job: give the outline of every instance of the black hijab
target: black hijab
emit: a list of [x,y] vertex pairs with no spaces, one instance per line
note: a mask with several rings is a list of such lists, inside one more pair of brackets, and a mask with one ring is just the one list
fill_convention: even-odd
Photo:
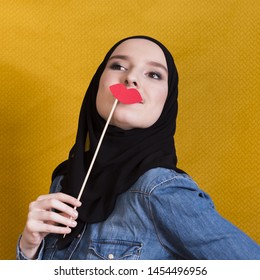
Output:
[[[53,178],[60,174],[65,174],[64,178],[62,182],[62,192],[78,197],[78,195],[105,124],[105,120],[101,118],[97,111],[96,104],[96,97],[99,85],[100,78],[112,53],[123,41],[131,39],[145,39],[153,42],[161,48],[165,56],[168,69],[168,95],[162,112],[158,120],[150,127],[143,129],[138,128],[129,130],[124,130],[114,126],[109,125],[81,199],[82,205],[78,210],[79,214],[77,227],[73,229],[71,233],[60,239],[58,244],[60,248],[66,246],[82,229],[86,223],[95,223],[103,221],[108,217],[114,208],[117,196],[127,190],[136,182],[139,177],[151,168],[160,167],[170,168],[180,172],[183,172],[176,167],[177,161],[173,137],[176,127],[178,87],[178,75],[172,56],[165,46],[156,40],[146,36],[132,36],[124,39],[115,44],[109,51],[98,68],[90,83],[83,101],[80,113],[76,141],[69,154],[68,160],[64,162],[56,168],[53,174]],[[85,146],[87,135],[89,140],[89,149],[85,152]]]

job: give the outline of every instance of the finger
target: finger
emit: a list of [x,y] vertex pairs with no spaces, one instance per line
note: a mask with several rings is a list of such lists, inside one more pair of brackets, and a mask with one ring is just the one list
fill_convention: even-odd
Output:
[[59,214],[63,213],[63,216],[71,217],[75,220],[78,216],[78,214],[77,210],[64,203],[52,198],[51,199],[43,200],[36,202],[30,204],[28,216],[36,217],[32,215],[34,214],[35,213],[39,215],[38,217],[45,214],[42,213],[50,213],[47,215],[51,215],[51,213],[59,212]]
[[63,234],[68,234],[71,232],[71,228],[57,225],[50,224],[37,221],[29,221],[27,225],[28,230],[32,232],[46,233]]
[[73,219],[66,217],[58,213],[56,213],[52,211],[34,211],[29,214],[29,220],[31,221],[35,221],[52,224],[59,224],[70,227],[75,227],[77,224],[77,222]]
[[37,199],[37,201],[39,201],[49,199],[56,199],[65,203],[67,203],[75,207],[79,207],[81,206],[81,202],[77,199],[74,197],[64,193],[60,192],[59,193],[55,193],[44,195],[39,196]]
[[38,200],[31,203],[30,202],[29,208],[29,212],[39,211],[45,210],[47,211],[52,209],[53,210],[57,211],[62,212],[73,218],[77,218],[78,214],[76,207],[73,208],[69,205],[61,201],[54,197],[49,197],[49,196],[44,199]]

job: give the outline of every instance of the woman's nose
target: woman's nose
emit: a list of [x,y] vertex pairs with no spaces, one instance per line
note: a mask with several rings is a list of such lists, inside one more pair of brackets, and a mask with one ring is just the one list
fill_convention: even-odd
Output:
[[128,78],[126,79],[125,80],[125,84],[126,86],[131,87],[132,86],[137,87],[138,84],[137,83],[134,79],[130,79]]
[[125,81],[124,82],[126,87],[138,87],[139,84],[137,80],[138,80],[137,77],[137,75],[131,71],[132,72],[128,72],[125,77]]

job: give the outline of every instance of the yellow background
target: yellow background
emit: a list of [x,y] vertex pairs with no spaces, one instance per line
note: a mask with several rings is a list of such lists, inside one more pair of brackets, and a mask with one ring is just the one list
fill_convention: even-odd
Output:
[[108,49],[118,40],[129,35],[143,34],[153,36],[167,45],[175,58],[180,77],[179,92],[179,110],[177,132],[175,138],[180,167],[189,173],[205,191],[211,195],[219,212],[260,243],[260,192],[259,188],[260,176],[259,132],[260,128],[259,114],[260,108],[260,70],[259,63],[260,53],[259,14],[260,2],[251,0],[240,1],[220,0],[128,1],[80,0],[74,1],[0,0],[0,33],[1,37],[0,68],[1,105],[0,168],[1,199],[0,208],[1,213],[0,236],[0,259],[15,259],[16,240],[23,228],[27,214],[28,204],[39,195],[48,192],[52,170],[61,161],[67,158],[68,151],[74,142],[80,105],[91,77]]

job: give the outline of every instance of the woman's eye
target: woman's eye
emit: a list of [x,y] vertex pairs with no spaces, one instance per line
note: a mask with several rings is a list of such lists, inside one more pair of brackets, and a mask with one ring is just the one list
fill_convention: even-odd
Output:
[[119,64],[115,63],[113,64],[109,67],[113,70],[118,70],[122,71],[126,70],[126,68]]
[[147,74],[149,75],[148,76],[153,79],[158,79],[159,81],[162,77],[161,74],[155,72],[151,72]]

